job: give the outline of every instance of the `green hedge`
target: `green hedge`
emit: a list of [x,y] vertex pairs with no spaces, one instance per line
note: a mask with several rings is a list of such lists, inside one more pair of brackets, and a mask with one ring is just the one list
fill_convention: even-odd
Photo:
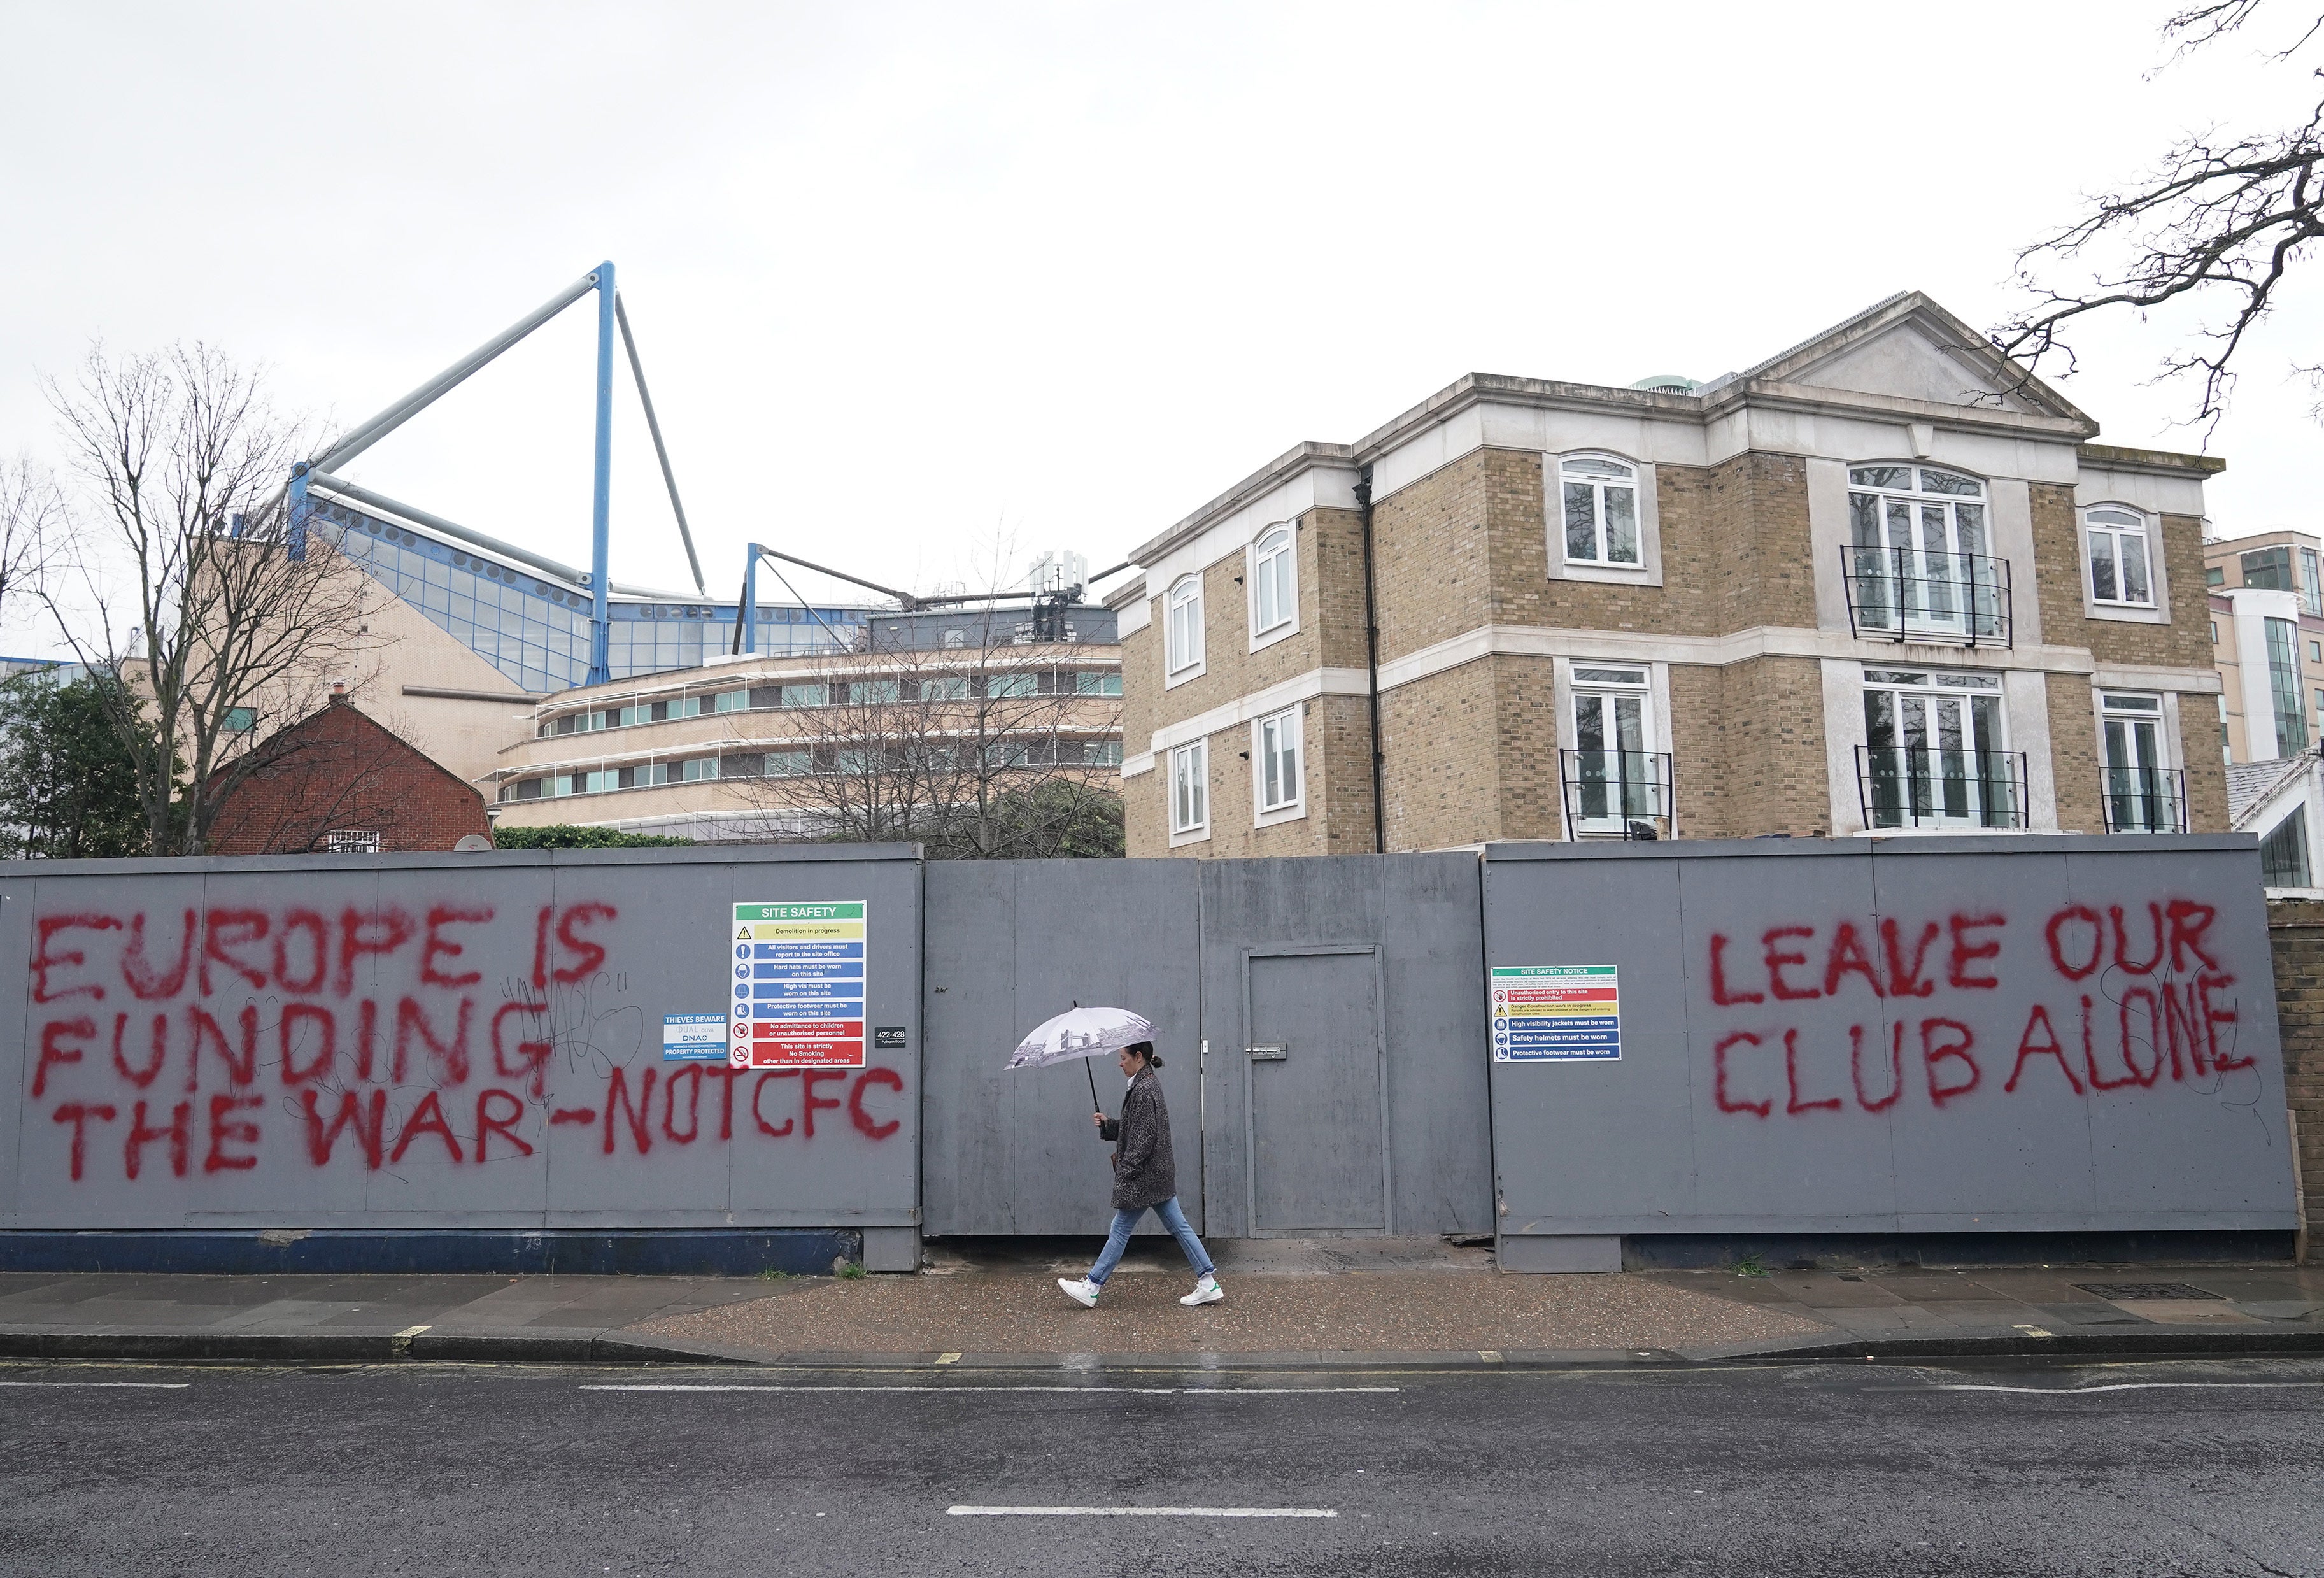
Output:
[[689,846],[694,841],[685,838],[627,833],[604,827],[565,825],[537,826],[496,826],[493,831],[494,846],[501,849],[579,849],[649,846]]

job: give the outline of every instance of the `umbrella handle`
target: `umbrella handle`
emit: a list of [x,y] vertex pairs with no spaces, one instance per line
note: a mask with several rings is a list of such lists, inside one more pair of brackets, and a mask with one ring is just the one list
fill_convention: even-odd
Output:
[[1094,1084],[1093,1072],[1091,1067],[1092,1059],[1083,1058],[1085,1073],[1088,1076],[1093,1103],[1093,1111],[1102,1116],[1102,1110],[1098,1098]]

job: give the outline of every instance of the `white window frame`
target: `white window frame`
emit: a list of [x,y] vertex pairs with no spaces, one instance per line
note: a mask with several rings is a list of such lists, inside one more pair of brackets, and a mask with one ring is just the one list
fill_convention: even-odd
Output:
[[[2087,594],[2095,606],[2145,610],[2157,608],[2153,531],[2145,512],[2120,503],[2106,503],[2083,508],[2081,551]],[[2127,582],[2122,572],[2126,539],[2135,537],[2148,595],[2136,599],[2124,594]],[[2106,539],[2111,556],[2117,595],[2107,597],[2098,592],[2094,561],[2097,539]]]
[[[1875,640],[1894,641],[1900,617],[1911,632],[1907,641],[1934,644],[1990,644],[2005,636],[2014,645],[2016,608],[2032,589],[2012,587],[2006,603],[1998,572],[1978,578],[1973,567],[1978,558],[2010,563],[1998,544],[1994,491],[1988,479],[1955,466],[1923,460],[1867,459],[1848,462],[1843,538],[1850,573],[1869,569],[1855,588],[1858,630]],[[1858,542],[1858,501],[1870,501],[1877,543]],[[1932,549],[1926,544],[1927,512],[1941,511],[1941,543]],[[1899,507],[1905,512],[1904,544],[1890,542]],[[1868,474],[1898,470],[1907,474],[1903,484],[1876,480]],[[1901,568],[1906,576],[1901,607],[1890,572]],[[1932,474],[1968,488],[1932,485]],[[1970,552],[1971,538],[1982,538],[1982,553]],[[1902,565],[1888,556],[1902,550]]]
[[[2183,771],[2180,743],[2177,697],[2171,693],[2094,686],[2093,711],[2097,727],[2097,747],[2102,798],[2112,786],[2106,727],[2110,719],[2126,722],[2150,720],[2155,724],[2158,759],[2156,768],[2166,774]],[[2174,792],[2184,794],[2183,778],[2174,788]],[[2151,707],[2140,707],[2140,703],[2153,703]]]
[[[1304,744],[1305,703],[1253,720],[1250,728],[1254,826],[1262,827],[1305,817],[1304,778],[1306,763]],[[1278,784],[1288,779],[1289,794],[1270,804],[1267,798],[1268,757],[1281,754],[1286,740],[1292,761],[1290,772],[1278,775]]]
[[[1291,521],[1275,522],[1263,529],[1247,551],[1248,612],[1250,651],[1255,651],[1296,633],[1299,628],[1296,525]],[[1264,623],[1260,593],[1271,586],[1279,593],[1279,605],[1271,623]]]
[[[1970,716],[1969,697],[1994,697],[1995,752],[2006,760],[2015,753],[2010,690],[2005,674],[1981,670],[1965,671],[1937,666],[1865,663],[1857,702],[1865,744],[1869,752],[1869,719],[1863,715],[1863,696],[1877,691],[1935,700],[1961,698],[1964,722]],[[2016,827],[1985,826],[1981,817],[1984,785],[1977,782],[1974,792],[1979,809],[1958,819],[1941,812],[1917,822],[1908,818],[1896,827],[1875,824],[1867,832],[1943,834],[2023,832],[2035,825],[2030,760]],[[1941,793],[1949,780],[1941,771],[1899,779],[1932,795]],[[1941,758],[1932,759],[1932,769],[1941,769]],[[2009,780],[2014,791],[2020,787],[2014,775]]]
[[[1547,576],[1551,579],[1659,586],[1663,584],[1655,465],[1613,450],[1579,449],[1543,455],[1545,530]],[[1567,554],[1563,513],[1563,469],[1567,464],[1581,461],[1601,461],[1626,467],[1631,474],[1640,557],[1638,564],[1570,558]],[[1599,531],[1601,547],[1603,532],[1601,511]],[[1601,484],[1609,478],[1589,478]]]
[[381,833],[377,830],[334,829],[326,834],[326,851],[331,854],[377,854],[382,852],[383,843]]
[[[1641,752],[1649,757],[1668,752],[1666,732],[1660,726],[1662,708],[1656,703],[1654,666],[1647,663],[1575,659],[1565,669],[1566,684],[1561,714],[1562,743],[1567,749],[1578,749],[1582,733],[1579,721],[1583,697],[1632,697],[1639,701]],[[1628,817],[1625,815],[1566,819],[1566,793],[1563,780],[1565,757],[1558,758],[1562,822],[1565,820],[1568,840],[1619,836]]]
[[1198,678],[1206,671],[1203,623],[1205,595],[1201,572],[1184,577],[1172,585],[1165,597],[1164,632],[1166,689]]
[[[2075,551],[2086,618],[2126,623],[2170,623],[2170,589],[2161,518],[2154,510],[2142,508],[2114,497],[2091,501],[2077,507]],[[2142,602],[2098,598],[2090,563],[2091,516],[2100,512],[2130,515],[2141,522],[2136,528],[2107,521],[2097,523],[2096,530],[2108,533],[2138,532],[2144,540],[2149,600]],[[2293,574],[2299,575],[2295,558]]]
[[[1167,798],[1171,847],[1208,839],[1210,833],[1208,789],[1208,746],[1206,738],[1172,748],[1168,757],[1168,771],[1164,785]],[[1181,805],[1181,780],[1189,780],[1194,787],[1195,804],[1189,807]],[[1181,815],[1187,809],[1193,813],[1191,819]]]
[[[1557,530],[1564,560],[1570,565],[1643,571],[1645,568],[1637,470],[1634,463],[1610,455],[1577,454],[1559,457]],[[1566,488],[1585,485],[1592,491],[1593,552],[1586,555],[1574,554],[1566,514]],[[1630,494],[1633,558],[1618,559],[1612,556],[1609,544],[1608,491],[1617,487]],[[1593,466],[1615,468],[1617,475],[1582,469]]]

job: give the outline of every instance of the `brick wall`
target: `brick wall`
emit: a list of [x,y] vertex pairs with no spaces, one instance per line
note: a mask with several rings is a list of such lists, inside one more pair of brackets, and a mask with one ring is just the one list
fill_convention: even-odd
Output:
[[2058,829],[2089,834],[2106,833],[2093,687],[2085,676],[2053,673],[2045,676],[2049,731]]
[[2190,832],[2228,832],[2229,812],[2216,697],[2190,693],[2181,697],[2181,760],[2184,761]]
[[1120,781],[1125,812],[1125,854],[1130,858],[1148,858],[1167,854],[1168,776],[1167,758],[1157,757],[1153,771]]
[[1564,836],[1559,723],[1555,706],[1554,660],[1548,658],[1500,655],[1487,660],[1492,674],[1498,760],[1499,837],[1513,839],[1555,839]]
[[1494,616],[1491,557],[1487,549],[1487,497],[1499,452],[1480,449],[1378,501],[1374,513],[1380,660],[1385,662],[1490,623]]
[[1499,766],[1496,744],[1496,688],[1492,665],[1477,660],[1385,692],[1380,699],[1388,846],[1392,852],[1437,848],[1504,836],[1499,811]]
[[[2297,1149],[2307,1221],[2313,1227],[2324,1226],[2324,902],[2286,900],[2268,904],[2270,933],[2284,1065],[2287,1101],[2300,1136]],[[2324,1259],[2324,1249],[2311,1232],[2308,1259]]]
[[235,786],[213,826],[208,853],[227,855],[302,853],[324,849],[334,830],[376,832],[383,853],[449,850],[465,835],[491,834],[481,793],[345,701],[337,701],[262,746],[274,757]]
[[1759,658],[1730,665],[1723,672],[1724,725],[1715,756],[1729,781],[1724,833],[1730,837],[1780,832],[1804,836],[1830,831],[1831,792],[1826,754],[1821,663],[1808,659]]
[[1711,634],[1766,626],[1816,629],[1813,546],[1809,526],[1805,461],[1795,456],[1750,450],[1711,468],[1704,512],[1711,529],[1703,553],[1708,585],[1722,595]]
[[[2043,641],[2049,645],[2086,646],[2098,664],[2209,669],[2214,665],[2200,519],[2185,516],[2162,516],[2156,542],[2150,545],[2164,569],[2172,617],[2167,624],[2088,617],[2084,605],[2081,530],[2073,488],[2036,483],[2029,486],[2035,556],[2045,569],[2037,588]],[[2051,675],[2048,681],[2058,787],[2060,826],[2099,833],[2105,827],[2096,786],[2098,761],[2090,686],[2083,681],[2077,697],[2061,676]],[[2208,693],[2181,693],[2182,761],[2186,769],[2190,832],[2220,832],[2227,828],[2224,775],[2217,743],[2216,704]]]
[[1323,845],[1319,852],[1338,854],[1374,853],[1373,782],[1370,758],[1370,715],[1367,697],[1331,695],[1309,703],[1306,729],[1308,756],[1306,786],[1311,818],[1320,818]]
[[2085,614],[2080,520],[2071,486],[2035,484],[2030,486],[2035,559],[2048,571],[2038,581],[2043,640],[2048,644],[2089,647],[2098,663],[2206,669],[2212,667],[2200,521],[2190,516],[2162,516],[2158,543],[2151,546],[2165,567],[2172,619],[2169,624],[2089,618]]
[[1690,838],[1715,838],[1733,835],[1736,787],[1732,778],[1714,766],[1728,757],[1724,670],[1705,665],[1673,665],[1669,672],[1673,743],[1685,743],[1684,753],[1674,752],[1678,836]]

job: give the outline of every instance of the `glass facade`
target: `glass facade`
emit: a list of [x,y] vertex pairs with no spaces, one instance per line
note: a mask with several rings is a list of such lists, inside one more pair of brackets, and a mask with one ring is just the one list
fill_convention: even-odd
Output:
[[[341,503],[316,502],[309,522],[383,584],[529,692],[553,694],[587,682],[592,601],[587,591],[500,563]],[[616,598],[609,604],[608,666],[613,678],[696,667],[731,645],[738,605],[658,604]],[[756,650],[774,656],[844,650],[853,643],[862,618],[855,609],[760,605]]]
[[2277,757],[2289,757],[2304,749],[2308,743],[2306,719],[2301,702],[2295,647],[2295,625],[2290,620],[2268,619],[2263,621],[2275,720]]
[[2305,824],[2305,807],[2296,809],[2290,817],[2263,839],[2261,845],[2264,886],[2270,888],[2308,888],[2310,884]]

